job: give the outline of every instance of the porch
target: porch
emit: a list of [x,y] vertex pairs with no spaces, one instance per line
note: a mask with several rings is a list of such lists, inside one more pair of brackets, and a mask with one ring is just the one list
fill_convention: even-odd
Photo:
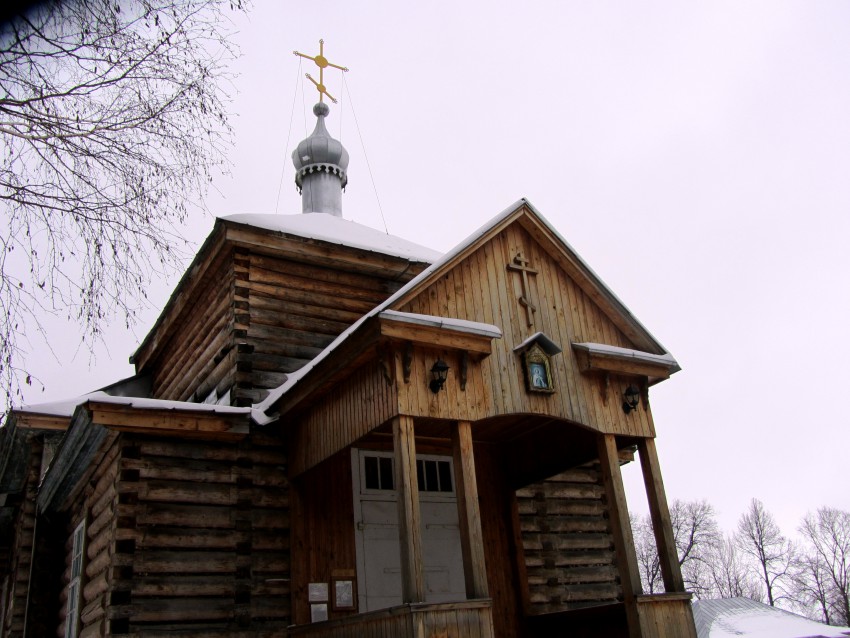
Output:
[[[293,637],[314,638],[464,638],[494,638],[492,602],[488,599],[451,603],[433,604],[421,603],[407,604],[322,622],[291,627],[288,634]],[[577,638],[621,637],[629,632],[625,629],[627,613],[623,602],[525,618],[522,634],[526,636],[552,636],[567,635]],[[674,594],[642,595],[636,598],[641,638],[695,638],[690,600],[691,596],[687,592]]]
[[454,603],[431,604],[423,603],[407,604],[327,621],[291,627],[288,636],[310,638],[432,638],[439,636],[443,638],[494,638],[491,602],[488,598]]

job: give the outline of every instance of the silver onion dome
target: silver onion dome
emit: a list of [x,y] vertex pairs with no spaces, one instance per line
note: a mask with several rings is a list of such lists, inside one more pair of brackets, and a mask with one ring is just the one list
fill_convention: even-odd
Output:
[[317,118],[316,126],[311,135],[299,143],[292,155],[293,163],[295,167],[295,182],[302,196],[302,213],[321,212],[341,216],[341,192],[347,183],[347,169],[349,161],[348,153],[341,143],[329,134],[324,121],[329,112],[329,108],[325,103],[319,102],[312,109]]

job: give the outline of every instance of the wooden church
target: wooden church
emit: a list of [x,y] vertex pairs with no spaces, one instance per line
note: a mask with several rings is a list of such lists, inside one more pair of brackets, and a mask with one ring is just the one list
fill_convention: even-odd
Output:
[[[648,388],[679,370],[675,361],[528,201],[519,200],[445,255],[342,219],[341,194],[347,179],[348,153],[326,130],[327,105],[318,103],[316,129],[293,153],[304,214],[220,218],[135,355],[136,376],[69,402],[26,407],[12,412],[0,433],[0,635],[12,637],[100,637],[504,638],[563,636],[696,638],[689,596],[683,589],[656,448]],[[620,469],[636,455],[643,470],[667,594],[642,594]]]

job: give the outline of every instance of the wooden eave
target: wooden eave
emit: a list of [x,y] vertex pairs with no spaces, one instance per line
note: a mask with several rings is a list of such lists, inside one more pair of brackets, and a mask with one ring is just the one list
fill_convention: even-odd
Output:
[[580,371],[585,372],[597,371],[608,373],[645,378],[650,385],[666,379],[680,369],[676,362],[651,353],[645,353],[617,348],[593,347],[598,344],[573,343],[572,348],[576,356]]
[[65,506],[70,498],[76,493],[88,473],[92,471],[98,454],[102,453],[106,442],[123,432],[184,439],[237,442],[248,435],[250,424],[250,415],[248,411],[235,413],[221,413],[192,410],[168,409],[118,404],[93,400],[80,405],[75,412],[61,445],[43,480],[38,497],[38,505],[41,510],[58,510]]
[[13,411],[0,431],[0,494],[18,493],[23,489],[29,461],[29,443],[27,433],[18,429],[17,424],[18,416]]
[[222,441],[237,441],[243,439],[249,433],[250,417],[249,412],[231,413],[221,413],[204,411],[154,408],[93,401],[85,403],[85,409],[89,411],[92,423],[117,431],[170,437]]
[[70,422],[70,417],[66,416],[43,414],[31,412],[16,411],[16,423],[18,428],[37,430],[66,431]]
[[286,255],[301,262],[361,274],[382,276],[388,279],[407,281],[427,267],[428,262],[418,261],[345,245],[283,232],[259,228],[226,220],[218,220],[226,230],[226,241],[236,246],[250,248],[253,252],[274,256]]
[[443,324],[440,319],[434,316],[432,325],[425,325],[421,322],[412,323],[397,316],[404,313],[378,313],[367,318],[349,334],[344,336],[334,349],[307,371],[271,407],[280,415],[292,412],[305,402],[319,397],[367,362],[378,358],[381,344],[392,342],[412,343],[419,346],[450,349],[469,352],[478,359],[488,356],[492,351],[492,339],[501,334],[467,330],[448,321]]

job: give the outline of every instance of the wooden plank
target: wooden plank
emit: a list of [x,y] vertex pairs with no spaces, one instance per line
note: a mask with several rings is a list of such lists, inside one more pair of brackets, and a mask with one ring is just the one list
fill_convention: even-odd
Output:
[[472,599],[485,598],[489,596],[478,496],[478,492],[472,441],[471,424],[467,421],[459,421],[451,427],[452,437],[452,446],[455,474],[458,512],[465,580],[467,597]]
[[380,319],[381,335],[388,337],[434,347],[443,347],[489,355],[492,349],[492,337],[476,335],[446,327],[438,328],[384,319]]
[[615,436],[611,434],[601,434],[596,436],[601,468],[601,474],[606,491],[609,517],[616,550],[617,561],[629,628],[630,638],[640,638],[640,624],[635,599],[642,591],[635,550],[630,524],[624,486],[621,474]]
[[638,441],[638,447],[643,475],[658,553],[665,589],[668,593],[681,592],[685,591],[671,520],[654,439],[650,438],[643,438]]
[[246,414],[226,415],[188,410],[184,411],[133,408],[133,407],[91,401],[87,403],[91,411],[93,423],[121,431],[134,431],[163,434],[178,433],[188,435],[194,433],[204,436],[229,440],[243,438],[248,433],[249,427],[248,422],[250,417]]
[[393,420],[393,437],[398,497],[401,556],[402,598],[405,603],[425,602],[425,592],[422,553],[422,541],[421,518],[417,478],[416,455],[413,418],[400,415]]

